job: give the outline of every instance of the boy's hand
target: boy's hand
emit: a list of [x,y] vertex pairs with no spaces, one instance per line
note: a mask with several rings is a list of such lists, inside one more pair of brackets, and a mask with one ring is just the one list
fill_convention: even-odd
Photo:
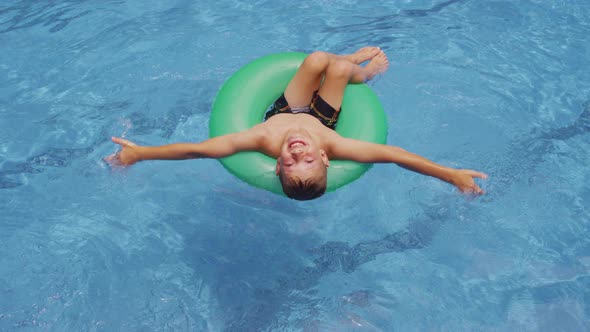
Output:
[[462,169],[458,169],[453,172],[450,182],[458,188],[462,192],[468,194],[473,194],[480,195],[485,194],[485,191],[483,190],[475,183],[474,178],[486,179],[487,175],[483,173],[472,170]]
[[112,137],[112,141],[117,144],[121,145],[121,151],[114,154],[108,156],[103,159],[112,166],[128,166],[140,161],[139,152],[137,151],[139,147],[134,143],[128,140],[116,137]]

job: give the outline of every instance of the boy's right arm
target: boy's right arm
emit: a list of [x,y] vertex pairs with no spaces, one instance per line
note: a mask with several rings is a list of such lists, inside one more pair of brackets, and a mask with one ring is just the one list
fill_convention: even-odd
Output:
[[243,151],[258,151],[261,149],[263,136],[257,131],[248,130],[248,131],[230,134],[209,139],[199,143],[177,143],[160,146],[139,146],[132,142],[121,138],[113,137],[112,141],[121,146],[121,151],[105,158],[108,163],[125,166],[130,165],[143,160],[178,160],[202,158],[222,158]]
[[435,177],[454,185],[462,192],[478,194],[482,194],[485,192],[472,180],[475,178],[485,178],[488,176],[481,172],[471,170],[450,168],[438,164],[419,155],[410,152],[398,147],[355,140],[354,139],[338,137],[331,147],[332,158],[336,159],[349,160],[365,163],[394,163],[404,168],[429,176]]

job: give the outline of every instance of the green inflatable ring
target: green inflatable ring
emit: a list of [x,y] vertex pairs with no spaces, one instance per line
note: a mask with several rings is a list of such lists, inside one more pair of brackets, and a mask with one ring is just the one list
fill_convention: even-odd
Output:
[[[270,55],[258,59],[241,68],[224,83],[215,99],[209,123],[210,137],[214,137],[246,130],[261,122],[267,109],[283,92],[306,56],[304,53],[289,52]],[[376,94],[365,84],[349,84],[346,89],[336,131],[342,136],[382,144],[386,143],[387,131],[386,116]],[[242,152],[220,160],[224,167],[233,174],[251,185],[283,195],[282,187],[275,173],[276,160],[257,152]],[[370,168],[372,164],[362,164],[350,161],[332,160],[328,172],[328,184],[327,191],[333,191],[357,179]]]

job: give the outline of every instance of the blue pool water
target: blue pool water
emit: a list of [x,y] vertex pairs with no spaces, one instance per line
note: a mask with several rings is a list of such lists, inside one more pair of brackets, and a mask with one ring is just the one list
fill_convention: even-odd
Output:
[[[585,0],[551,1],[418,0],[390,1],[180,1],[4,1],[0,8],[0,331],[515,331],[580,331],[590,329],[590,46],[590,3]],[[122,135],[144,145],[206,140],[211,105],[223,81],[249,61],[274,52],[325,50],[338,53],[351,52],[364,45],[380,45],[391,58],[391,69],[370,84],[384,105],[390,130],[388,141],[446,165],[484,170],[490,178],[480,183],[489,193],[477,199],[463,197],[447,184],[388,165],[376,165],[358,181],[312,202],[297,202],[242,184],[214,160],[142,163],[123,171],[111,171],[100,159],[116,150],[109,137]]]

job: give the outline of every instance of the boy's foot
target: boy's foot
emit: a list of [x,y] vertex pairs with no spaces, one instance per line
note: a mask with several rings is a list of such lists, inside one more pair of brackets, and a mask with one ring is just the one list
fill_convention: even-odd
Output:
[[386,55],[383,51],[378,51],[380,52],[371,59],[371,61],[363,68],[366,72],[366,81],[370,80],[375,77],[375,76],[384,72],[388,69],[389,63],[388,59]]
[[355,64],[359,65],[369,60],[378,55],[381,51],[379,47],[363,47],[352,54],[346,55],[343,57]]

